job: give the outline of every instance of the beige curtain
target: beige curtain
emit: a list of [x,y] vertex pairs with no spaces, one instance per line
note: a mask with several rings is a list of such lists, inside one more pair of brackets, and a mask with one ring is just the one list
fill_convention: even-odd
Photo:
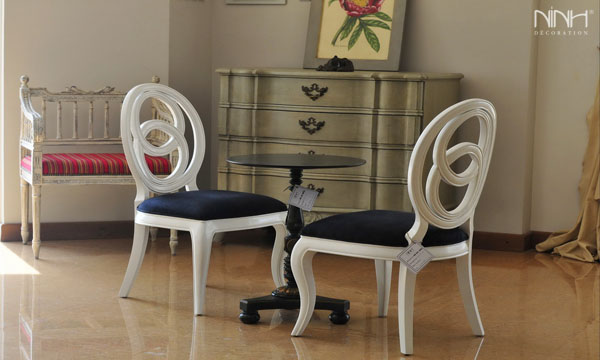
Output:
[[600,181],[599,177],[600,157],[600,81],[598,85],[594,104],[587,115],[587,121],[589,132],[589,139],[583,162],[583,171],[579,187],[581,209],[575,226],[570,231],[553,233],[548,239],[536,246],[536,250],[541,252],[553,249],[551,253],[570,258],[588,262],[599,260],[600,242]]

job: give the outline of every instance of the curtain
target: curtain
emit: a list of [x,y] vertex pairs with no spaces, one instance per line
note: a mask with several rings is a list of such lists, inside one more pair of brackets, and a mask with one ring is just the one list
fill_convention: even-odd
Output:
[[587,123],[589,131],[589,138],[583,162],[583,172],[579,185],[579,189],[581,209],[576,223],[571,230],[564,232],[552,233],[549,238],[536,246],[536,250],[541,252],[552,250],[552,254],[557,254],[565,257],[588,262],[599,260],[600,242],[600,181],[599,177],[600,157],[600,81],[597,86],[595,101],[587,116]]

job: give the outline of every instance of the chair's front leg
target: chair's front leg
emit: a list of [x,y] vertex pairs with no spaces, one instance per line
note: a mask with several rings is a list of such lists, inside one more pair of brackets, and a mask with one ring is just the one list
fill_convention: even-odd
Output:
[[416,274],[412,273],[405,265],[400,264],[399,276],[398,299],[398,319],[399,327],[400,349],[403,354],[408,355],[413,353],[413,315],[414,293],[416,278]]
[[121,298],[127,297],[132,287],[141,266],[146,250],[148,239],[148,234],[149,230],[147,226],[135,224],[134,232],[134,236],[131,254],[126,272],[119,294]]
[[25,179],[21,178],[20,180],[21,200],[21,235],[23,244],[27,244],[29,240],[29,228],[28,224],[29,220],[29,192],[30,185]]
[[382,260],[375,260],[376,275],[378,296],[378,317],[387,317],[391,283],[392,261]]
[[33,252],[35,259],[38,259],[40,250],[41,242],[40,226],[41,210],[41,185],[33,185],[32,198],[32,223],[33,233],[32,246]]
[[291,261],[292,271],[299,291],[300,301],[300,308],[297,321],[291,333],[292,336],[300,336],[303,332],[308,324],[314,310],[316,299],[316,290],[312,266],[312,262],[315,252],[306,250],[301,247],[301,239],[295,246],[291,256]]
[[484,336],[484,331],[480,317],[476,300],[472,281],[472,277],[470,255],[468,254],[463,256],[456,258],[457,275],[458,279],[459,287],[467,317],[474,334],[480,336]]
[[192,244],[193,278],[194,310],[194,315],[203,315],[204,311],[206,287],[207,277],[209,266],[212,243],[215,232],[207,230],[202,226],[190,231]]
[[276,234],[272,252],[271,261],[271,267],[272,277],[276,287],[280,287],[285,285],[284,273],[283,268],[283,263],[285,255],[286,255],[284,250],[285,244],[285,237],[287,233],[286,229],[285,224],[281,223],[273,226]]
[[176,249],[178,245],[178,235],[177,230],[173,229],[171,229],[170,232],[170,240],[169,244],[171,251],[171,255],[176,255]]

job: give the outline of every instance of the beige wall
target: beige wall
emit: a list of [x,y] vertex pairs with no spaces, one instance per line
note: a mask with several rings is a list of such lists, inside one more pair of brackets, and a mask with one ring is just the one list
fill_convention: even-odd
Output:
[[576,220],[580,204],[577,190],[582,168],[582,161],[589,132],[585,122],[587,112],[592,105],[599,74],[599,52],[597,47],[600,43],[598,22],[599,4],[597,0],[583,0],[575,2],[566,0],[542,0],[539,7],[544,10],[553,7],[560,10],[571,9],[577,14],[587,10],[595,10],[589,19],[588,36],[568,37],[539,37],[536,116],[534,156],[531,229],[542,231],[556,231],[570,228]]
[[[169,36],[169,85],[179,91],[190,100],[197,110],[202,120],[206,134],[211,134],[211,81],[212,75],[211,64],[212,48],[211,27],[212,23],[211,8],[214,1],[190,1],[172,0],[170,7]],[[198,177],[198,187],[203,188],[210,188],[211,174],[211,162],[210,152],[207,152]],[[210,136],[207,135],[207,141],[210,142]],[[206,149],[210,149],[209,144]]]
[[[163,0],[5,0],[4,36],[5,40],[4,55],[3,102],[2,156],[1,163],[3,177],[1,198],[3,209],[1,223],[20,223],[19,208],[18,143],[19,103],[18,94],[19,76],[26,73],[31,77],[31,86],[44,86],[58,91],[68,85],[75,84],[84,89],[97,89],[109,84],[124,91],[141,82],[148,82],[153,74],[159,75],[164,82],[168,81],[169,3]],[[42,220],[47,222],[66,221],[93,221],[131,219],[133,214],[133,186],[82,186],[78,187],[44,186],[42,192]]]
[[[490,99],[498,109],[498,133],[492,167],[478,210],[476,224],[478,230],[511,233],[524,233],[531,229],[545,231],[569,226],[575,218],[578,206],[576,188],[587,129],[584,123],[584,116],[592,101],[598,61],[598,9],[591,19],[590,37],[580,39],[537,39],[532,36],[532,11],[549,5],[547,0],[476,1],[409,0],[401,67],[403,71],[447,71],[465,73],[461,91],[461,98],[481,97]],[[18,117],[17,78],[23,72],[29,73],[33,83],[58,88],[74,82],[85,88],[95,88],[109,82],[123,89],[147,80],[149,75],[156,74],[190,98],[199,111],[210,139],[216,139],[217,78],[213,71],[219,67],[302,67],[310,2],[291,0],[284,6],[231,6],[222,1],[108,0],[69,1],[65,0],[5,0],[8,16],[6,24],[6,76],[4,80],[6,108],[0,173],[7,170],[0,198],[6,196],[0,221],[18,223],[17,126],[11,119]],[[66,191],[55,186],[44,191],[44,221],[112,220],[130,218],[132,189],[98,186]],[[216,142],[212,142],[198,183],[203,187],[216,184]],[[555,8],[573,6],[565,0],[551,1]],[[594,8],[594,0],[584,0],[582,8]],[[79,197],[92,197],[82,206]],[[50,206],[62,203],[60,212]],[[559,169],[565,176],[552,176]],[[90,203],[97,209],[90,214]]]

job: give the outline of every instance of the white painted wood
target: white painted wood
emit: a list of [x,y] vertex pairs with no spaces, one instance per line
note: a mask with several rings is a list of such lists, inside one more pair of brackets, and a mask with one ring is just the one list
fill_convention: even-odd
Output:
[[376,259],[375,262],[377,284],[378,298],[378,317],[387,317],[391,283],[392,261],[388,261]]
[[28,227],[29,217],[29,190],[30,184],[24,179],[20,179],[21,193],[21,235],[23,244],[27,244],[29,240],[29,231]]
[[[481,99],[470,99],[456,104],[441,112],[423,131],[416,144],[410,159],[408,185],[411,202],[416,215],[415,222],[406,235],[408,243],[422,241],[430,224],[446,229],[460,227],[468,236],[467,240],[457,244],[427,248],[435,261],[455,258],[456,262],[459,286],[468,320],[475,335],[483,336],[484,332],[478,310],[473,287],[471,268],[471,254],[473,235],[473,216],[488,171],[496,130],[496,114],[492,103]],[[386,316],[391,276],[391,263],[404,248],[363,244],[302,236],[295,246],[291,256],[291,263],[300,294],[301,305],[298,319],[291,336],[300,336],[308,324],[314,308],[315,288],[311,260],[316,252],[320,252],[375,260],[380,316]],[[400,263],[399,276],[398,303],[399,334],[401,353],[413,354],[413,307],[416,276]],[[441,181],[456,187],[467,186],[466,194],[456,208],[447,211],[440,201],[439,186]],[[465,142],[450,146],[451,138],[460,126],[471,117],[479,120],[479,138],[477,143]],[[457,173],[449,167],[454,161],[467,155],[472,161],[463,172]],[[422,176],[427,154],[433,144],[433,163],[423,190]]]
[[[178,92],[164,85],[153,83],[139,85],[130,90],[123,102],[121,113],[121,131],[125,154],[136,183],[137,193],[134,203],[135,207],[149,198],[151,193],[163,194],[175,192],[185,187],[186,191],[197,190],[196,177],[203,160],[205,145],[204,130],[199,116],[189,101]],[[287,212],[280,212],[248,217],[203,221],[144,213],[135,211],[136,234],[140,225],[145,229],[141,235],[135,235],[131,258],[118,296],[127,297],[138,273],[147,242],[147,228],[151,226],[190,232],[192,242],[193,268],[194,315],[201,315],[205,313],[204,304],[206,281],[210,257],[211,246],[216,234],[225,232],[274,226],[277,234],[273,252],[271,265],[274,282],[278,286],[283,285],[282,265],[285,229],[283,227]],[[174,169],[170,175],[160,178],[150,173],[144,160],[144,155],[165,156],[172,154],[176,150],[178,154],[178,159]],[[149,99],[158,100],[168,108],[173,120],[171,123],[154,119],[141,122],[140,113],[142,103]],[[184,135],[186,118],[184,112],[191,124],[194,142],[194,153],[190,156]],[[153,130],[160,130],[170,136],[165,142],[157,145],[150,142],[146,136]],[[279,264],[280,268],[275,272],[275,264]]]
[[32,198],[32,227],[33,233],[32,246],[33,252],[35,259],[39,259],[40,245],[41,241],[40,228],[41,199],[41,185],[33,185]]
[[[34,186],[38,186],[37,194],[42,194],[40,186],[48,184],[75,185],[100,184],[111,184],[128,185],[135,184],[133,177],[124,175],[80,176],[44,176],[42,172],[42,157],[44,153],[54,152],[50,149],[57,146],[63,147],[74,146],[94,146],[94,150],[98,152],[114,152],[114,146],[123,144],[120,137],[110,137],[109,121],[110,107],[110,102],[121,103],[126,93],[115,91],[114,87],[107,86],[97,91],[84,91],[75,86],[71,86],[60,92],[51,92],[44,88],[29,88],[29,76],[21,76],[20,97],[21,106],[20,159],[28,155],[32,155],[32,168],[30,172],[20,168],[20,174],[22,181]],[[56,138],[48,139],[45,133],[46,109],[48,101],[56,103]],[[40,221],[39,203],[41,202],[41,195],[35,200],[32,215],[33,228],[39,230],[34,232],[34,254],[38,257],[41,240],[39,231]],[[94,102],[104,103],[104,130],[102,136],[94,137]],[[78,102],[85,102],[89,103],[87,120],[88,130],[87,137],[79,138],[78,133],[79,120],[78,107]],[[72,121],[70,129],[72,136],[65,138],[63,134],[63,120],[64,116],[63,103],[73,103]],[[22,197],[21,202],[22,237],[27,238],[27,216],[28,212]],[[32,98],[41,98],[41,116],[34,108]],[[26,187],[21,184],[21,193],[25,195]],[[108,150],[102,151],[105,146]]]

